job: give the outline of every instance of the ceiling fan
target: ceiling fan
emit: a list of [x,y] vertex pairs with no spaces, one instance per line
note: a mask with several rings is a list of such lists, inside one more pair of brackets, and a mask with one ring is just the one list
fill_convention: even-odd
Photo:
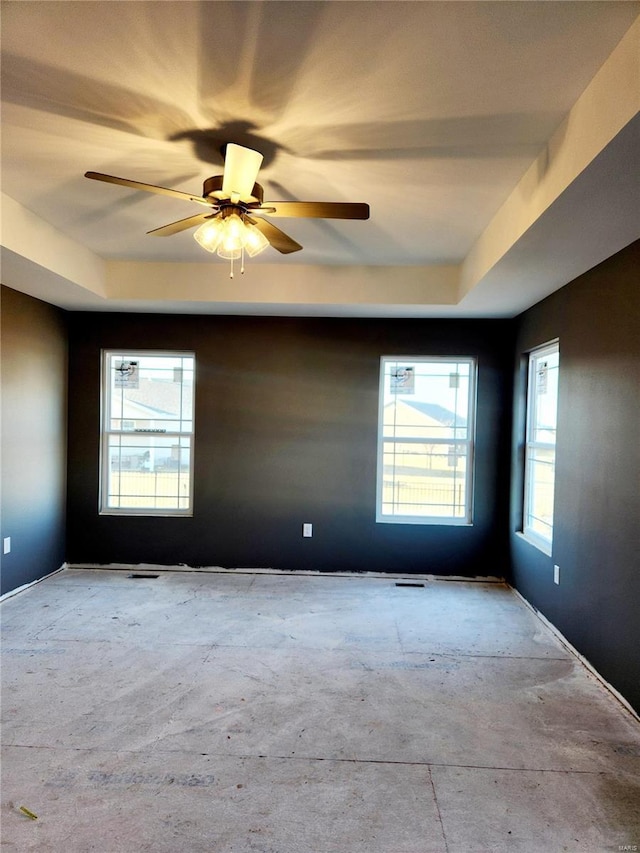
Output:
[[193,236],[203,248],[231,261],[231,277],[233,277],[233,260],[244,259],[245,252],[253,257],[270,245],[284,255],[301,250],[302,246],[266,219],[255,214],[264,214],[270,217],[297,217],[365,220],[369,218],[369,204],[363,203],[285,201],[264,201],[263,188],[256,180],[264,156],[258,152],[229,142],[226,147],[224,174],[207,178],[204,182],[202,196],[91,171],[84,173],[87,178],[190,201],[205,206],[208,210],[146,232],[154,236],[169,236],[196,226],[200,226]]

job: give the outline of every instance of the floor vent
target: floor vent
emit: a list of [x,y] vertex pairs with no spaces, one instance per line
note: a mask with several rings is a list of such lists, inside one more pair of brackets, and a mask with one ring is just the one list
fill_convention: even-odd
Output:
[[400,582],[396,582],[395,585],[397,587],[423,588],[425,587],[425,583]]
[[159,578],[159,574],[149,574],[133,573],[128,575],[128,578],[133,579],[155,579]]

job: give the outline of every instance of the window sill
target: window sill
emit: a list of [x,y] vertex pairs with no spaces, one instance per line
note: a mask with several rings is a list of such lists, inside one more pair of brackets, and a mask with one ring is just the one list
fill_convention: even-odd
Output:
[[544,540],[522,531],[516,531],[516,536],[529,544],[551,558],[552,556],[552,543],[547,542]]
[[174,511],[132,510],[99,510],[99,516],[124,517],[128,518],[137,517],[152,517],[165,518],[169,517],[176,518],[193,518],[193,510],[185,511]]
[[384,517],[376,517],[376,523],[391,524],[403,524],[429,526],[456,527],[473,527],[473,523],[466,519],[448,519],[428,517],[414,517],[410,516]]

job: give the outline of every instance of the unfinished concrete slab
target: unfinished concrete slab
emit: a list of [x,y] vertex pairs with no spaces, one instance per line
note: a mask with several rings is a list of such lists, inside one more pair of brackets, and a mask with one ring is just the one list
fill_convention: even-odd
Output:
[[[158,577],[131,578],[125,571],[66,570],[3,602],[2,777],[2,844],[17,850],[117,853],[148,851],[311,853],[425,853],[429,851],[597,851],[640,842],[640,724],[507,587],[494,583],[424,580],[424,587],[404,587],[387,578],[179,572],[158,572]],[[33,821],[19,809],[22,804],[39,816]]]

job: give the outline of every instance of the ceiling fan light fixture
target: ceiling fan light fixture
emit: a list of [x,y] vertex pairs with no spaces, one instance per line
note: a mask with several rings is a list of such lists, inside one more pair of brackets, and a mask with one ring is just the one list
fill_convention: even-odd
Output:
[[217,216],[206,221],[194,232],[194,238],[202,248],[212,253],[216,252],[219,257],[229,260],[237,260],[241,258],[244,250],[250,257],[255,257],[270,245],[269,241],[256,226],[249,222],[244,221],[240,215],[227,209]]

